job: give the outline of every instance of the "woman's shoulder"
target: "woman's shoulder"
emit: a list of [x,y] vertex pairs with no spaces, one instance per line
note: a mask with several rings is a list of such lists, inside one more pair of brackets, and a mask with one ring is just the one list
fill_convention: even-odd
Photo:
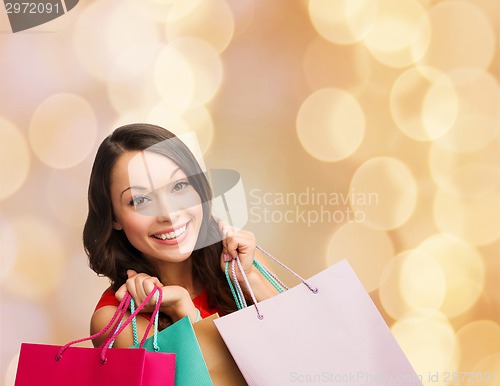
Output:
[[103,292],[103,293],[96,306],[94,311],[98,311],[97,310],[106,306],[113,306],[118,307],[119,303],[115,296],[115,291],[110,287]]

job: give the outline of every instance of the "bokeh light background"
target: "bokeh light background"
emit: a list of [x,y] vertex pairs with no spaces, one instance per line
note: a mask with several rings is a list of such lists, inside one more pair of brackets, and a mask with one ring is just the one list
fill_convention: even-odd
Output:
[[[499,4],[497,0],[109,0],[81,1],[68,15],[22,33],[12,34],[3,8],[0,12],[0,186],[1,383],[12,386],[21,341],[60,344],[87,335],[90,315],[107,282],[89,270],[80,239],[86,214],[86,190],[92,162],[99,142],[119,124],[141,121],[159,124],[177,133],[196,131],[207,166],[233,168],[241,173],[250,209],[248,228],[255,233],[260,244],[307,277],[344,258],[351,263],[425,385],[463,384],[467,382],[444,383],[445,371],[495,372],[500,380],[500,307],[499,266],[500,259],[499,76]],[[426,379],[437,371],[441,374],[438,382]]]

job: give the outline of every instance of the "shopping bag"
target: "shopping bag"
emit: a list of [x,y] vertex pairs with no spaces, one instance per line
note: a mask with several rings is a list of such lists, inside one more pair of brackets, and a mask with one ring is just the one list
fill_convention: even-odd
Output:
[[[215,324],[248,384],[261,386],[306,383],[341,383],[347,385],[422,385],[420,377],[416,374],[369,296],[345,259],[305,281],[301,284],[264,301],[257,303],[246,280],[254,305],[214,320]],[[233,274],[239,297],[244,299]],[[242,265],[237,259],[231,263],[233,272],[236,264]]]
[[214,320],[220,317],[217,313],[212,315],[193,324],[193,327],[210,375],[214,386],[246,386],[247,384],[214,324]]
[[[169,386],[174,385],[175,368],[175,354],[148,352],[143,348],[134,349],[122,348],[109,348],[109,344],[118,336],[150,299],[154,295],[153,291],[130,317],[122,324],[122,319],[126,313],[130,299],[129,293],[125,296],[112,319],[104,329],[95,335],[71,342],[63,346],[22,343],[16,377],[15,386],[109,386],[113,385],[128,386]],[[99,348],[70,347],[74,344],[94,339],[108,332],[113,331]],[[159,310],[159,302],[155,311]]]
[[[213,386],[212,382],[192,325],[188,315],[158,333],[156,345],[153,337],[148,338],[144,343],[144,348],[149,351],[176,353],[175,386]],[[138,347],[137,344],[131,347]]]

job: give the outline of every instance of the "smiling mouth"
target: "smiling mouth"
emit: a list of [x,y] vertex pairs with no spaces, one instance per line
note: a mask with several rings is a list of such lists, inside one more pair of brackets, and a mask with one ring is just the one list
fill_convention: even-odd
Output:
[[186,223],[181,227],[172,232],[154,234],[151,236],[161,240],[172,240],[177,238],[183,235],[186,231],[188,223]]

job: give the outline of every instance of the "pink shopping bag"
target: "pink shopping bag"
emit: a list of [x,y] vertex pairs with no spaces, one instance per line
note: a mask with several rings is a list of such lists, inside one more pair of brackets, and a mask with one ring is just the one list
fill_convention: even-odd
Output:
[[[111,321],[102,331],[92,336],[71,342],[64,346],[22,343],[16,378],[15,386],[111,386],[115,385],[124,386],[173,386],[175,373],[175,354],[167,353],[147,352],[142,346],[147,336],[147,331],[141,344],[141,348],[134,349],[126,348],[109,348],[110,344],[123,329],[130,323],[132,319],[147,303],[154,292],[149,296],[126,321],[119,325],[130,303],[130,294],[125,297]],[[71,347],[71,345],[95,338],[110,330],[115,332],[108,337],[99,348]],[[155,312],[157,312],[161,301],[161,291],[157,291],[160,295]],[[155,317],[152,317],[148,331]]]
[[422,385],[420,377],[416,374],[369,296],[348,263],[344,260],[315,275],[305,282],[274,297],[214,320],[217,328],[249,385],[269,386],[305,383],[355,385],[409,385]]

